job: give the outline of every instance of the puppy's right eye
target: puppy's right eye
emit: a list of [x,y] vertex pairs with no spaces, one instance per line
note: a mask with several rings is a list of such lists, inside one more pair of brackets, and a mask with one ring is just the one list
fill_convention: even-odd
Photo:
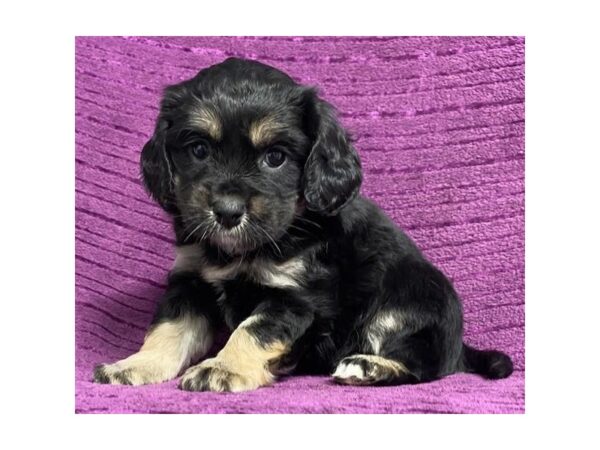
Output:
[[193,144],[190,146],[190,150],[194,157],[200,160],[201,160],[205,159],[208,155],[208,145],[206,142],[200,141],[202,142],[197,142]]

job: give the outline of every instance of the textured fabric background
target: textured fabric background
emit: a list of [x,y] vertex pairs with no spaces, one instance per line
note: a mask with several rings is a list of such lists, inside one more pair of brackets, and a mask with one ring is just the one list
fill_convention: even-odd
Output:
[[[204,37],[178,38],[77,38],[76,49],[76,411],[83,412],[387,413],[414,412],[524,412],[524,39],[507,37],[465,38],[329,38]],[[320,86],[323,97],[338,107],[342,121],[355,136],[365,172],[362,193],[378,202],[420,245],[428,257],[451,277],[465,305],[466,341],[479,347],[503,349],[513,357],[517,371],[507,380],[487,381],[473,375],[458,374],[437,382],[415,386],[366,388],[334,386],[326,377],[290,377],[271,387],[243,394],[181,393],[174,382],[142,387],[94,385],[90,381],[93,365],[126,357],[139,348],[161,292],[173,258],[173,240],[169,219],[149,198],[140,184],[138,164],[141,148],[151,134],[162,89],[232,55],[253,58],[282,69],[303,83]]]

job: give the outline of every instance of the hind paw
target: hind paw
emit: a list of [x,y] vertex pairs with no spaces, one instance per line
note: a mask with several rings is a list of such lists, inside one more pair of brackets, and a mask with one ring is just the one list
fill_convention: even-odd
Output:
[[332,375],[333,379],[336,383],[350,385],[365,385],[384,384],[391,383],[402,378],[403,375],[409,374],[408,370],[401,363],[375,355],[357,354],[345,358],[341,360]]

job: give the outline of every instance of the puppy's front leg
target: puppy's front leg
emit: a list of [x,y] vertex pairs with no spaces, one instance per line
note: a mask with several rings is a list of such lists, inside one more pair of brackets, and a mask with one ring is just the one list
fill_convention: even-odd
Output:
[[171,275],[168,286],[139,352],[112,364],[102,364],[95,368],[93,378],[96,383],[139,385],[157,383],[175,378],[191,361],[205,355],[212,345],[216,303],[216,295],[212,287],[193,274],[180,273]]
[[290,351],[292,345],[306,330],[312,322],[314,315],[310,307],[291,292],[273,290],[267,299],[260,304],[247,319],[242,322],[233,332],[226,344],[216,357],[208,359],[186,371],[180,382],[180,389],[192,391],[201,391],[236,392],[250,390],[271,384],[274,380],[273,371],[283,356]]

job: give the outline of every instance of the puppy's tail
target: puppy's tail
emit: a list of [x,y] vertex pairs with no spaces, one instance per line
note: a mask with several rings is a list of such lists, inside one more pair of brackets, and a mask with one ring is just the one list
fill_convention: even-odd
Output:
[[470,373],[475,373],[483,376],[489,379],[500,379],[505,378],[511,375],[513,371],[513,364],[509,356],[499,351],[487,350],[478,350],[463,343],[462,360],[462,371]]

